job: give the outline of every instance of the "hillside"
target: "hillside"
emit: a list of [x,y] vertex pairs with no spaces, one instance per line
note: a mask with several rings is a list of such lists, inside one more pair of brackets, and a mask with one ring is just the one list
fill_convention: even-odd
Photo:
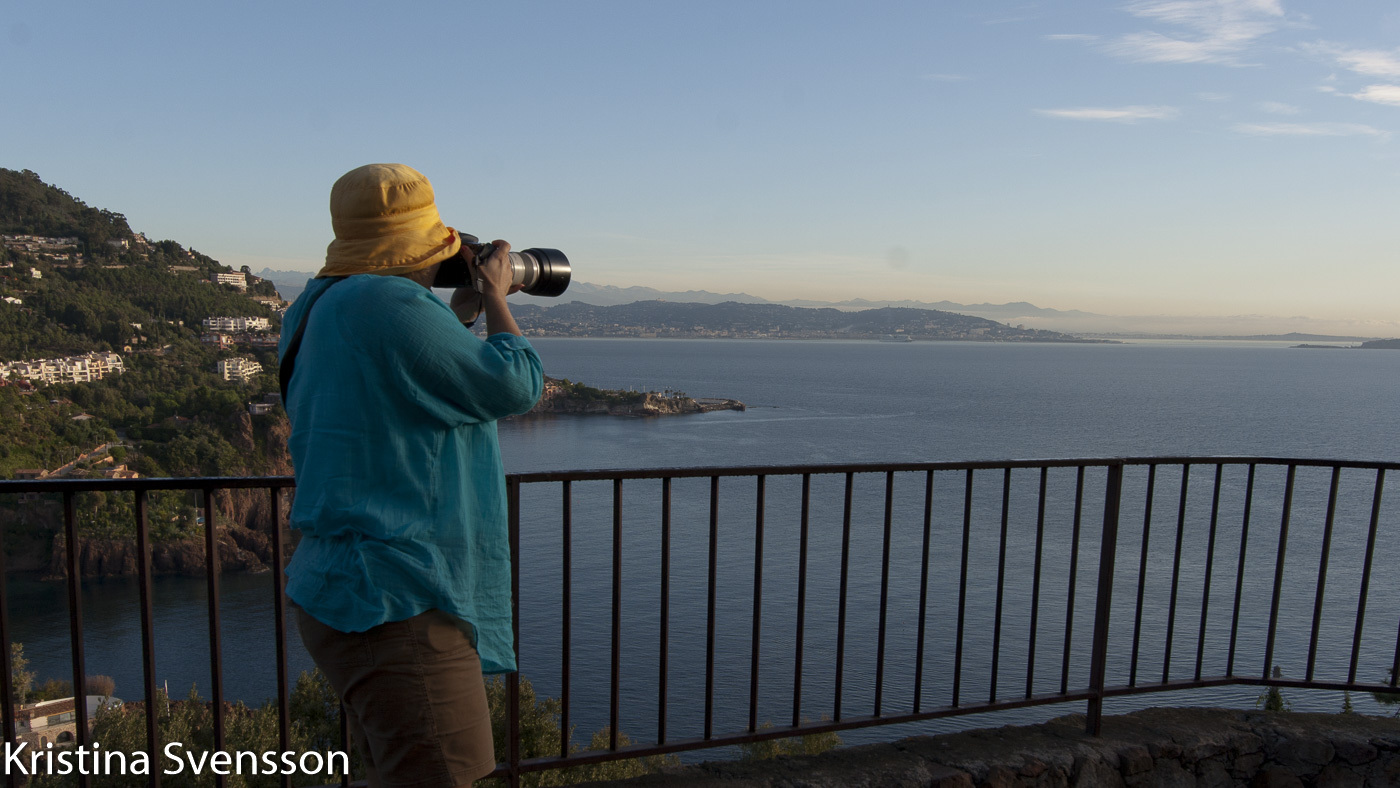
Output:
[[[281,409],[260,403],[277,388],[273,374],[250,374],[246,380],[225,380],[219,364],[242,358],[274,370],[278,299],[272,284],[238,272],[172,240],[152,241],[131,230],[122,214],[91,207],[32,173],[0,169],[0,448],[0,478],[286,474],[291,472],[285,448],[286,420]],[[7,532],[6,548],[17,566],[44,570],[60,514],[58,507],[6,498],[0,501],[0,521],[26,526]],[[84,495],[77,502],[85,538],[121,540],[130,530],[131,496]],[[191,497],[156,493],[151,499],[151,520],[156,539],[175,545],[203,532]],[[232,494],[222,505],[233,534],[248,526],[263,527],[264,506]],[[214,334],[202,322],[214,318],[258,318],[254,325],[270,330]],[[84,554],[100,567],[103,552],[85,543]],[[245,287],[214,281],[220,275]]]
[[[233,437],[231,423],[247,413],[246,403],[276,389],[268,374],[244,383],[223,380],[216,370],[219,359],[248,357],[274,367],[274,351],[263,336],[244,335],[223,350],[203,343],[205,317],[263,317],[275,331],[280,317],[269,305],[277,298],[270,282],[252,280],[245,290],[211,281],[213,275],[236,273],[210,258],[173,241],[150,242],[130,229],[121,214],[92,208],[62,190],[41,182],[35,173],[0,169],[0,227],[5,228],[0,263],[0,364],[60,358],[96,351],[117,353],[127,371],[88,382],[42,384],[26,380],[11,367],[0,382],[0,411],[9,417],[0,422],[0,477],[10,478],[16,469],[50,469],[74,447],[88,448],[97,437],[127,437],[134,443],[133,467],[142,473],[196,474],[252,471],[268,458],[242,458],[218,445],[179,451],[185,443],[215,443],[213,436]],[[180,441],[157,426],[177,416],[184,419]]]

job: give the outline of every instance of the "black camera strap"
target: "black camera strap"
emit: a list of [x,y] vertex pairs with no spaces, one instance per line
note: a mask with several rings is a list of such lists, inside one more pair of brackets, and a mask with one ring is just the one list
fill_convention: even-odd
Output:
[[311,296],[301,321],[297,328],[282,357],[279,367],[279,384],[283,408],[287,407],[288,388],[294,369],[295,358],[298,351],[309,320],[310,311],[320,297],[326,293],[333,285],[347,278],[339,275],[339,277],[329,277],[330,283]]

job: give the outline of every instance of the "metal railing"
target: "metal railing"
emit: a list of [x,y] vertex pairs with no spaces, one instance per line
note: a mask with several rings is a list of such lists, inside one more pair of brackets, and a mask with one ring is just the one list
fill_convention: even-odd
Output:
[[[507,477],[519,673],[506,676],[508,747],[495,775],[514,785],[529,772],[1009,709],[1084,701],[1088,732],[1097,733],[1108,698],[1232,685],[1395,693],[1400,665],[1400,586],[1393,561],[1374,561],[1400,548],[1400,507],[1383,499],[1385,474],[1400,464],[1254,457],[1160,457],[1033,461],[696,468],[515,474]],[[215,744],[225,746],[215,497],[224,489],[266,489],[274,523],[283,523],[289,477],[0,482],[0,494],[56,493],[62,495],[74,687],[82,686],[85,665],[74,496],[91,490],[134,492],[145,701],[153,709],[156,686],[147,495],[158,490],[203,492]],[[520,751],[521,674],[559,702],[559,746],[547,754]],[[272,529],[278,708],[282,749],[291,741],[281,527]],[[8,649],[0,649],[5,740],[16,741]],[[604,723],[607,747],[581,751],[572,738],[580,721]],[[9,642],[8,599],[0,583],[0,641]],[[149,754],[160,752],[155,715],[147,715]],[[78,703],[78,744],[88,741],[86,709]],[[647,732],[641,743],[629,744],[624,730]]]

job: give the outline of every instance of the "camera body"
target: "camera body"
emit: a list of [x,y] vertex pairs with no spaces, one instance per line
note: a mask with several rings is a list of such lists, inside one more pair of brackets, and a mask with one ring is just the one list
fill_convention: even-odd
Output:
[[[521,285],[521,292],[537,296],[557,297],[566,291],[571,278],[571,266],[566,256],[557,249],[532,248],[517,252],[508,252],[512,270],[512,285]],[[437,288],[477,287],[470,275],[469,262],[484,254],[489,255],[493,248],[490,244],[481,244],[475,236],[463,234],[460,252],[441,263],[432,285]]]

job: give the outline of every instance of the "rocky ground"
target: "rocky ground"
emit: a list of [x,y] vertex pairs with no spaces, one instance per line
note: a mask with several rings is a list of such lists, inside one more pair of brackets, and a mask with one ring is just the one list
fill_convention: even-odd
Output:
[[926,786],[930,788],[1069,788],[1073,787],[1152,788],[1374,788],[1400,786],[1400,720],[1349,714],[1333,715],[1195,708],[1164,708],[1105,718],[1101,737],[1087,736],[1081,714],[1039,725],[978,730],[834,750],[821,755],[754,762],[709,763],[677,768],[639,778],[588,785],[630,788],[829,788]]

